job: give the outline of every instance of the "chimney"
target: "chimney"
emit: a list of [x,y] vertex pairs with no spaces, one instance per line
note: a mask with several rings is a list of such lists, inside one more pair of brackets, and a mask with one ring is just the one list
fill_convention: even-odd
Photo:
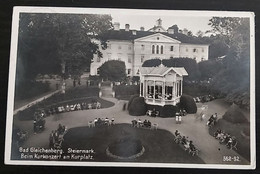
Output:
[[119,22],[115,22],[114,25],[114,30],[118,30],[116,31],[120,30],[120,23]]
[[130,27],[130,25],[129,24],[125,24],[125,31],[129,31]]
[[144,31],[145,30],[144,27],[140,27],[140,31]]

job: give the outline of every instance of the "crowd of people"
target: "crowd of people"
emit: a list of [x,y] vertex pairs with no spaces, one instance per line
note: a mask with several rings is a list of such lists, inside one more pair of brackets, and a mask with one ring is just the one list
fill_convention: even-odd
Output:
[[237,151],[237,140],[235,136],[231,136],[230,134],[225,132],[220,129],[219,129],[214,133],[214,137],[219,140],[220,145],[221,144],[225,144],[227,148],[232,149],[236,149]]
[[134,118],[136,119],[132,120],[132,127],[136,127],[140,128],[139,127],[152,129],[151,128],[157,129],[158,125],[157,124],[153,124],[148,120],[145,119],[143,122],[141,119],[136,120],[138,119]]
[[27,141],[28,136],[28,132],[20,129],[15,129],[13,133],[14,133],[13,140],[14,141],[16,141],[13,143],[16,143],[17,147],[20,147],[21,143],[23,143],[26,139]]
[[96,118],[92,121],[89,121],[88,125],[89,127],[104,126],[102,125],[108,126],[113,125],[115,124],[115,120],[113,116],[110,120],[107,116],[106,118]]
[[146,115],[148,116],[155,117],[159,116],[159,111],[156,111],[155,108],[152,110],[147,110]]
[[88,103],[84,102],[80,103],[63,105],[54,107],[51,107],[48,109],[46,114],[50,115],[66,112],[76,111],[79,110],[96,109],[100,109],[101,107],[101,103],[97,101],[98,102]]
[[49,138],[49,148],[52,148],[61,149],[62,145],[63,139],[64,136],[67,131],[67,129],[65,125],[63,125],[59,124],[57,129],[51,132]]
[[176,130],[175,133],[175,140],[174,138],[175,143],[180,144],[181,144],[185,151],[188,151],[192,156],[197,155],[198,155],[199,151],[195,146],[193,143],[193,141],[189,140],[188,141],[188,137],[182,136],[178,130]]
[[217,98],[215,97],[214,96],[209,94],[210,95],[206,95],[195,97],[193,98],[196,103],[202,102],[202,103],[211,101]]

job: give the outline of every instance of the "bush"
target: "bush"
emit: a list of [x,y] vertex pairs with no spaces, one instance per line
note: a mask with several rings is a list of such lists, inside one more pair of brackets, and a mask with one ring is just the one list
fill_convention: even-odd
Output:
[[138,116],[145,115],[147,110],[147,107],[143,97],[135,97],[131,103],[130,102],[129,109],[129,114],[134,116]]
[[196,113],[197,111],[197,107],[195,102],[191,96],[187,95],[182,95],[180,99],[180,105],[179,103],[180,109],[185,109],[187,113],[192,114]]
[[169,105],[164,105],[161,109],[160,116],[163,117],[175,117],[176,113],[176,112],[180,111],[179,110],[177,106]]
[[120,85],[118,86],[114,86],[113,89],[115,92],[116,97],[119,98],[126,96],[130,96],[132,95],[139,94],[139,85]]
[[132,95],[129,100],[127,108],[129,111],[129,106],[130,106],[134,98],[139,97],[139,95],[135,94],[137,95]]
[[229,122],[234,123],[247,123],[248,121],[244,115],[241,110],[237,105],[233,103],[223,116],[223,120],[224,119]]

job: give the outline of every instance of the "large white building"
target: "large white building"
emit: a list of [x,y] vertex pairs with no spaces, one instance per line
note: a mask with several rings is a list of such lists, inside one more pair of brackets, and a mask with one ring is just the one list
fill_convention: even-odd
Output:
[[94,55],[93,61],[90,68],[90,75],[98,75],[99,71],[98,69],[101,65],[107,61],[112,60],[120,60],[125,62],[127,74],[129,76],[139,76],[140,68],[144,61],[156,58],[160,59],[179,58],[190,58],[195,60],[198,62],[208,60],[208,55],[209,45],[201,43],[201,42],[194,38],[178,32],[178,28],[176,24],[166,30],[162,26],[162,20],[158,19],[155,26],[147,31],[146,32],[142,26],[139,30],[130,30],[129,24],[125,24],[125,29],[120,29],[120,23],[114,23],[114,30],[109,31],[106,36],[108,37],[107,45],[107,49],[103,50],[99,47],[104,57],[101,58],[96,55]]

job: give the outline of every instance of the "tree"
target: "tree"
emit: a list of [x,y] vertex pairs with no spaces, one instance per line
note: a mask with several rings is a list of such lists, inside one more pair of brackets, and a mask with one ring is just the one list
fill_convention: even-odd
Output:
[[77,76],[88,66],[90,65],[93,54],[97,54],[102,57],[98,45],[93,40],[101,40],[102,48],[105,48],[105,38],[102,34],[106,31],[112,28],[111,20],[112,20],[111,16],[107,15],[79,14],[58,14],[52,13],[38,14],[24,13],[20,15],[18,49],[18,58],[19,66],[17,70],[17,74],[19,78],[33,79],[38,74],[50,73],[69,74]]
[[126,67],[124,62],[123,61],[115,60],[105,62],[99,69],[101,79],[102,78],[106,80],[117,81],[124,81],[126,78]]

